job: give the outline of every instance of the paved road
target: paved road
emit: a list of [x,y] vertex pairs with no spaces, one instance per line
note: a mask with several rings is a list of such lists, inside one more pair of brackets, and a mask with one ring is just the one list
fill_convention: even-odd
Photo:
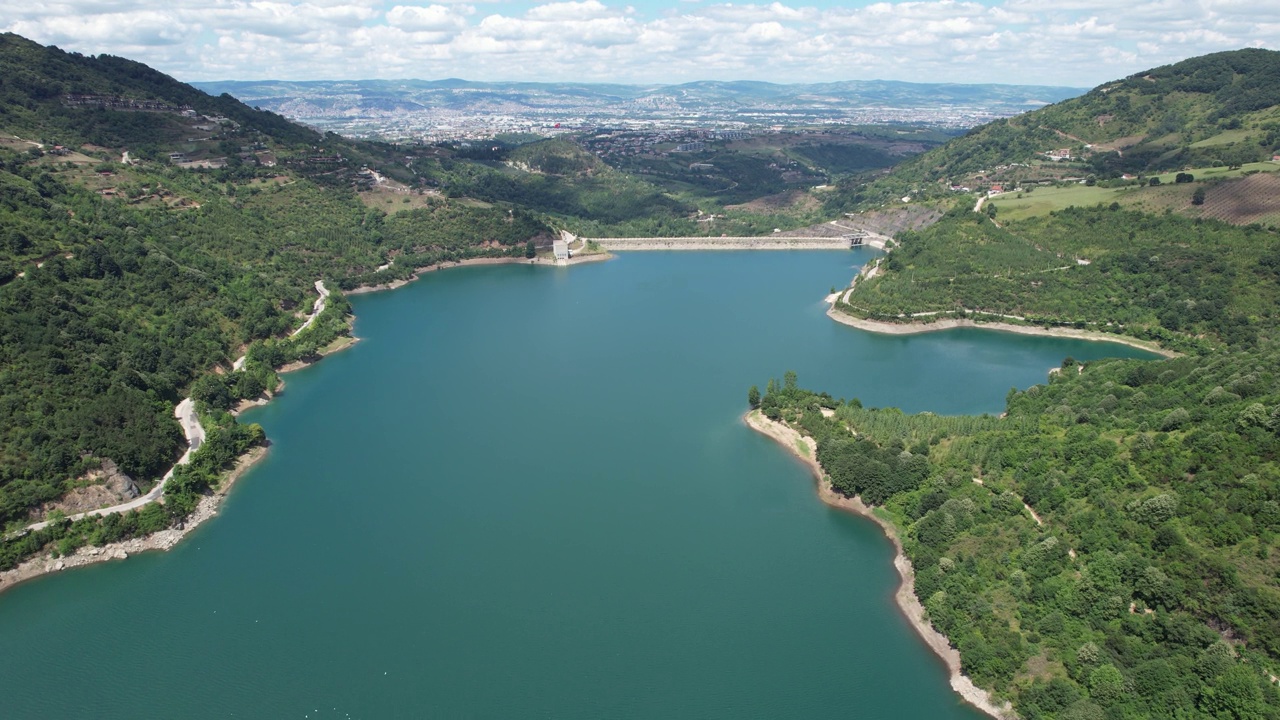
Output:
[[[72,520],[93,516],[102,516],[127,512],[144,506],[162,497],[165,485],[172,477],[177,466],[189,463],[191,455],[200,447],[207,435],[197,416],[193,400],[187,397],[175,407],[175,416],[180,422],[188,442],[188,449],[155,487],[149,492],[128,502],[106,508],[102,508],[68,516]],[[25,530],[30,531],[42,529],[48,525],[48,520],[29,525]]]

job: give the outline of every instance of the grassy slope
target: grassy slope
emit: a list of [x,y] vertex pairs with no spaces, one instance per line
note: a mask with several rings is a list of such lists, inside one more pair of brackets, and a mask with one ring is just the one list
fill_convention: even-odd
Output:
[[[1148,178],[1119,186],[1087,186],[1079,183],[1056,187],[1039,187],[1030,192],[1011,192],[1000,195],[989,201],[997,207],[1000,220],[1019,220],[1041,216],[1073,206],[1079,207],[1117,202],[1123,206],[1153,212],[1169,209],[1196,217],[1203,216],[1237,224],[1260,223],[1271,226],[1280,222],[1280,216],[1266,199],[1275,192],[1262,180],[1245,183],[1222,183],[1252,174],[1280,172],[1280,165],[1267,161],[1234,167],[1222,166],[1186,169],[1196,178],[1196,183],[1175,185],[1176,172],[1160,173],[1149,176],[1159,178],[1160,185],[1152,187],[1147,182]],[[1222,203],[1260,205],[1255,211],[1233,211],[1211,212],[1213,208],[1197,208],[1192,206],[1191,200],[1196,188],[1203,186]]]

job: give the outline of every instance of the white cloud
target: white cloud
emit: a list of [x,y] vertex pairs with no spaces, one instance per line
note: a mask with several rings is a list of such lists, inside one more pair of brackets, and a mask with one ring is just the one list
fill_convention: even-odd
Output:
[[582,2],[566,2],[552,3],[534,7],[525,14],[527,18],[534,21],[553,22],[559,21],[568,22],[613,16],[618,11],[612,10],[597,0],[586,0]]
[[0,28],[71,50],[128,56],[185,79],[264,78],[328,79],[390,77],[669,82],[714,78],[801,81],[878,78],[929,81],[1091,85],[1197,54],[1249,46],[1280,48],[1280,5],[1246,0],[1143,0],[1123,5],[1109,0],[1007,0],[990,7],[974,0],[910,0],[818,9],[799,0],[739,4],[713,0],[668,0],[665,9],[647,16],[616,0],[571,0],[517,5],[475,0],[172,0],[162,5],[144,0],[59,0],[22,4],[9,0]]
[[390,9],[386,14],[386,22],[389,26],[410,32],[419,31],[428,31],[443,32],[460,30],[467,24],[464,15],[470,10],[469,6],[462,6],[461,11],[440,5],[432,5],[424,7],[399,5]]

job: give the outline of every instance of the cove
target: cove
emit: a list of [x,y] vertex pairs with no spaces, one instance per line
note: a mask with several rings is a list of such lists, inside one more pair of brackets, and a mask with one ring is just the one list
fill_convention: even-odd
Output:
[[574,268],[476,267],[432,273],[404,289],[354,298],[359,345],[288,377],[285,395],[243,419],[263,424],[274,444],[265,460],[243,478],[216,517],[173,550],[42,578],[0,595],[0,667],[5,717],[188,718],[979,718],[947,686],[946,671],[895,610],[891,545],[872,523],[822,506],[803,465],[741,423],[747,387],[795,369],[802,384],[876,405],[942,413],[1001,412],[1006,391],[1042,382],[1063,357],[1148,356],[1125,346],[967,330],[897,337],[871,335],[830,321],[822,297],[830,286],[842,286],[873,251],[846,252],[637,253]]

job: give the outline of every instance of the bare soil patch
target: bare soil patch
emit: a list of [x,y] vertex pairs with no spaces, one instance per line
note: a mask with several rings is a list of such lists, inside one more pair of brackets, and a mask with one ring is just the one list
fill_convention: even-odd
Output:
[[821,203],[807,191],[798,189],[754,199],[745,203],[726,206],[726,210],[739,210],[762,213],[773,213],[791,210],[805,211],[817,208]]

